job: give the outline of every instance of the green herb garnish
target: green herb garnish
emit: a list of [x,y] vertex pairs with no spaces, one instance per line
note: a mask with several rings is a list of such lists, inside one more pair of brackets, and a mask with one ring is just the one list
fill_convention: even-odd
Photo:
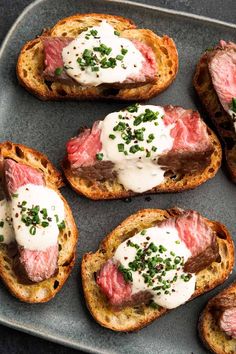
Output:
[[36,233],[36,227],[35,226],[31,226],[29,230],[29,231],[31,235],[35,235]]
[[232,98],[232,111],[236,113],[236,97],[234,98]]
[[97,153],[96,155],[96,159],[100,161],[104,159],[102,158],[104,157],[103,153]]
[[57,67],[54,72],[56,76],[57,75],[58,76],[62,74],[63,70],[63,67]]

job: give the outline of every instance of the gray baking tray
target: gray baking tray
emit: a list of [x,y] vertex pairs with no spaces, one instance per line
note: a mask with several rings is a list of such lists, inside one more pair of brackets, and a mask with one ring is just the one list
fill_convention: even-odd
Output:
[[[236,236],[236,188],[227,177],[225,172],[222,168],[214,179],[194,190],[177,194],[153,195],[150,200],[142,196],[134,198],[128,204],[121,200],[94,202],[78,196],[68,187],[63,188],[63,193],[72,208],[80,233],[76,265],[70,278],[56,298],[45,304],[32,305],[21,303],[10,295],[1,283],[0,288],[0,323],[69,346],[93,353],[130,353],[195,354],[207,353],[198,338],[197,331],[197,322],[200,313],[209,298],[235,278],[235,271],[224,285],[171,312],[139,332],[131,334],[115,333],[99,326],[92,318],[86,308],[81,287],[80,272],[81,257],[85,252],[96,250],[100,241],[127,216],[141,208],[165,208],[176,206],[195,209],[208,217],[225,223],[233,236]],[[180,69],[176,80],[165,92],[150,101],[154,104],[174,104],[192,108],[198,108],[205,117],[192,86],[192,77],[197,60],[203,51],[222,39],[235,41],[235,25],[192,15],[140,4],[100,0],[41,0],[29,5],[13,26],[2,46],[0,56],[0,141],[9,140],[28,145],[47,154],[54,164],[58,166],[64,154],[66,141],[75,134],[81,125],[91,125],[94,120],[101,118],[110,112],[124,107],[125,103],[107,102],[41,102],[18,85],[15,73],[15,67],[17,56],[22,45],[40,33],[43,28],[50,27],[60,19],[78,12],[93,12],[108,13],[130,17],[140,27],[150,28],[159,34],[167,34],[175,39],[179,53]]]

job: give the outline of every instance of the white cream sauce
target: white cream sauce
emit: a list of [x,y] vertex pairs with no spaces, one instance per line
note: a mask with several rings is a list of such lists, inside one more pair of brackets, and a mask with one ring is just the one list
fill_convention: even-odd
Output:
[[[15,232],[15,237],[18,244],[30,250],[43,250],[56,244],[58,239],[59,231],[57,224],[64,220],[65,215],[63,202],[57,193],[53,190],[44,186],[31,184],[27,184],[19,188],[16,192],[17,197],[12,199],[12,211],[13,225]],[[44,220],[42,213],[39,212],[40,219],[49,223],[48,226],[44,227],[40,224],[35,226],[36,230],[35,234],[30,233],[31,225],[27,226],[22,220],[22,215],[27,213],[18,206],[23,204],[25,204],[24,207],[28,210],[35,206],[39,206],[40,210],[45,209],[47,210],[47,216],[52,220],[48,222],[48,219]]]
[[14,230],[12,225],[11,212],[11,202],[4,199],[0,201],[0,243],[9,244],[15,240]]
[[[136,76],[140,71],[143,65],[145,59],[141,53],[130,40],[118,36],[112,26],[105,21],[102,21],[100,25],[88,28],[88,30],[84,31],[66,47],[62,50],[62,56],[65,70],[69,76],[82,85],[89,86],[97,86],[104,83],[120,83],[124,81],[129,77]],[[82,66],[77,62],[78,58],[82,58],[85,50],[91,51],[93,56],[96,56],[96,63],[97,71],[92,71],[92,66]],[[105,68],[101,67],[101,60],[105,58],[116,58],[116,66],[113,68],[109,67]],[[102,53],[98,51],[94,51],[94,48],[99,48],[102,44],[111,49],[109,54],[102,55]],[[91,32],[96,33],[96,35],[92,35]],[[122,60],[118,60],[117,57],[121,59],[122,55]]]
[[[151,288],[158,286],[162,286],[162,283],[157,278],[161,273],[157,273],[153,279],[153,285],[149,286],[145,283],[143,274],[146,273],[148,268],[142,271],[131,271],[133,280],[132,283],[132,294],[147,290],[150,291],[153,296],[153,301],[160,306],[170,309],[178,306],[186,302],[191,297],[195,290],[196,277],[194,273],[189,281],[185,281],[180,277],[185,275],[182,265],[179,264],[177,269],[173,269],[166,271],[166,274],[162,276],[162,281],[172,281],[175,276],[177,280],[171,283],[171,287],[168,290],[170,294],[165,294],[165,290],[154,290]],[[180,240],[177,229],[173,227],[156,227],[147,228],[144,235],[141,231],[129,239],[134,244],[138,245],[142,250],[148,247],[152,242],[156,247],[162,246],[167,250],[162,253],[152,253],[150,257],[157,255],[159,255],[165,260],[168,256],[173,260],[176,256],[183,257],[184,264],[191,255],[190,250],[186,247],[185,243]],[[115,253],[114,260],[120,263],[125,269],[129,268],[129,263],[133,262],[137,253],[137,248],[128,245],[127,240],[120,244]],[[169,252],[174,252],[175,256],[174,256]]]
[[[126,110],[109,114],[104,120],[100,122],[101,134],[103,160],[108,160],[113,162],[118,175],[118,180],[127,190],[131,190],[135,192],[140,193],[147,191],[160,184],[164,181],[164,170],[157,163],[158,157],[165,152],[167,152],[172,148],[174,139],[170,136],[170,132],[173,127],[172,125],[166,126],[163,121],[164,111],[162,107],[150,105],[143,106],[138,104],[137,112],[130,113]],[[132,140],[128,145],[123,139],[121,132],[112,130],[121,122],[129,125],[132,132],[136,129],[144,129],[143,134],[143,141],[138,141]],[[158,113],[157,119],[151,121],[143,122],[135,126],[135,118],[141,114],[145,113],[145,110],[150,110]],[[129,151],[130,147],[137,144],[142,149],[134,153]],[[123,144],[127,154],[118,150],[118,144]],[[153,138],[151,142],[147,142],[151,134]],[[110,138],[111,134],[115,136],[114,140]],[[147,158],[147,150],[151,154]],[[119,119],[120,115],[126,119]],[[151,150],[154,146],[155,151]]]
[[[57,193],[53,190],[44,186],[31,184],[27,184],[17,189],[11,201],[4,200],[0,202],[0,221],[4,222],[3,228],[0,227],[0,235],[2,234],[4,238],[3,243],[9,244],[15,240],[17,241],[18,245],[30,250],[44,250],[49,247],[57,244],[59,232],[58,224],[64,221],[65,215],[64,205],[63,202]],[[39,206],[39,223],[35,225],[28,225],[22,221],[22,216],[28,216],[32,218],[32,215],[29,214],[29,210],[36,206]],[[42,213],[43,209],[47,211],[47,215],[43,219],[44,214]],[[10,223],[6,221],[10,219]]]

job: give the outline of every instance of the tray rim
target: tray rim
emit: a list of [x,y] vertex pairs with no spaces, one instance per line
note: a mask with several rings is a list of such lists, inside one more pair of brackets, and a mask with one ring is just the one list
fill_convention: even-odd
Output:
[[[101,354],[110,354],[110,352],[103,350],[97,350],[93,347],[74,340],[72,339],[68,340],[64,337],[57,336],[43,331],[39,329],[34,329],[29,326],[20,323],[0,316],[0,324],[5,326],[28,334],[37,337],[62,345],[86,352],[90,353]],[[135,1],[123,0],[103,0],[104,2],[111,3],[122,3],[126,4],[135,8],[141,8],[148,9],[160,12],[166,14],[175,15],[186,18],[196,20],[200,22],[206,22],[217,25],[227,27],[231,29],[236,29],[236,24],[230,22],[224,21],[209,17],[196,14],[189,12],[181,11],[153,5],[141,3]],[[14,32],[17,26],[29,11],[39,4],[50,0],[34,0],[33,2],[26,6],[20,14],[16,19],[8,31],[5,37],[0,46],[0,60],[8,43],[11,36]]]

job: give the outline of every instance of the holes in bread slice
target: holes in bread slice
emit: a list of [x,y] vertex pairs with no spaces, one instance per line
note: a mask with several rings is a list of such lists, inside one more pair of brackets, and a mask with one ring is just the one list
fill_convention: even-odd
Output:
[[25,50],[28,51],[32,49],[32,47],[33,49],[35,45],[39,43],[38,42],[34,42],[30,44],[29,44]]
[[103,89],[102,94],[104,96],[115,96],[119,94],[120,90],[121,89],[115,88],[105,88],[107,89]]
[[57,280],[55,280],[53,286],[54,290],[55,288],[56,290],[59,285],[59,281]]
[[57,88],[56,91],[58,94],[59,95],[64,97],[68,94],[67,93],[63,88]]
[[19,146],[15,146],[15,153],[17,156],[18,157],[21,159],[23,159],[25,157],[24,153]]
[[169,54],[167,48],[163,46],[160,46],[160,50],[164,53],[164,56],[165,54],[168,58]]
[[217,236],[218,238],[226,240],[227,238],[226,234],[222,231],[217,231]]

